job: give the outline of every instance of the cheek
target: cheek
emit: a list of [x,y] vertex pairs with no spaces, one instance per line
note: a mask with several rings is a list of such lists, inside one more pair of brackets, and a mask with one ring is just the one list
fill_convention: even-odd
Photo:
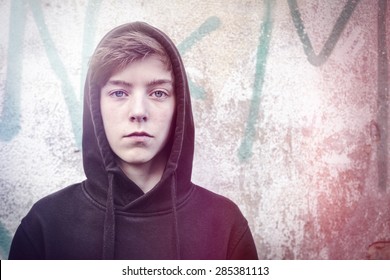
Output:
[[109,106],[106,105],[108,104],[102,104],[101,107],[101,114],[103,123],[104,131],[109,141],[114,135],[115,137],[116,124],[119,122],[115,119],[117,118],[117,114],[115,114],[115,110],[114,110]]
[[115,124],[120,118],[123,118],[123,113],[124,115],[123,109],[119,106],[118,106],[114,103],[109,101],[105,101],[103,98],[101,105],[101,113],[104,124],[105,123]]
[[103,99],[105,98],[101,98],[100,101],[100,111],[103,121],[103,123],[106,122],[108,115],[109,117],[107,102]]
[[153,105],[149,107],[149,112],[150,116],[154,121],[158,120],[159,123],[165,123],[169,120],[172,120],[174,115],[175,115],[175,106],[174,102],[170,102],[170,103],[163,104],[163,106],[162,107],[159,103],[158,105],[153,104]]
[[106,130],[106,127],[109,127],[108,123],[109,124],[111,122],[112,114],[110,114],[108,110],[103,106],[101,106],[101,114],[103,122],[103,124]]
[[175,116],[174,107],[170,107],[165,110],[164,111],[161,119],[167,127],[171,127],[171,126],[173,122],[174,116]]

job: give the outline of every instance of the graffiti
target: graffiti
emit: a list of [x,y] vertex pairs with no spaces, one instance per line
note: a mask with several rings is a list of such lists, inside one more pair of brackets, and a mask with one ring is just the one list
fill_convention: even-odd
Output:
[[7,71],[5,83],[3,110],[1,115],[0,126],[0,139],[4,141],[9,141],[20,131],[20,100],[21,86],[20,82],[22,77],[22,61],[24,28],[26,20],[26,9],[22,1],[12,1],[10,15],[9,30],[13,30],[9,34],[8,56],[7,63]]
[[198,29],[193,32],[177,46],[177,47],[181,53],[182,54],[184,54],[191,49],[194,45],[220,26],[221,22],[219,18],[214,16],[209,18],[198,28]]
[[[24,35],[26,11],[26,1],[13,1],[11,9],[10,29],[7,66],[7,72],[4,103],[1,123],[0,124],[1,140],[10,141],[20,131],[20,106],[21,90],[20,85],[22,69],[23,43],[22,43]],[[79,120],[81,119],[81,107],[75,96],[75,92],[69,80],[66,69],[57,52],[53,41],[44,20],[43,12],[38,1],[29,1],[30,7],[35,21],[38,27],[42,41],[52,69],[62,83],[62,92],[65,98],[65,102],[69,110],[71,119],[73,132],[78,146],[81,146],[81,125]]]
[[252,148],[255,137],[256,125],[260,105],[260,101],[264,80],[269,47],[271,38],[272,26],[272,21],[271,12],[272,7],[271,4],[273,1],[268,0],[266,3],[263,22],[261,26],[260,38],[260,42],[257,51],[256,69],[252,100],[251,101],[249,113],[244,138],[241,145],[239,149],[239,157],[241,161],[247,160],[251,157],[252,153]]
[[33,0],[29,2],[30,4],[30,8],[32,12],[40,33],[46,53],[49,59],[49,62],[53,71],[56,75],[58,79],[62,82],[62,91],[69,113],[71,120],[73,132],[78,147],[82,146],[81,145],[81,121],[80,123],[82,112],[81,105],[76,96],[75,91],[71,84],[66,68],[64,64],[60,58],[45,22],[43,12],[39,3],[37,0]]
[[0,256],[3,256],[8,255],[9,250],[11,242],[11,237],[8,231],[2,223],[0,221]]
[[96,29],[96,24],[98,16],[102,2],[102,0],[95,1],[93,0],[88,0],[85,16],[83,35],[82,58],[81,68],[82,67],[81,73],[80,80],[79,100],[82,100],[82,96],[84,91],[84,87],[85,79],[87,73],[87,69],[88,61],[90,56],[93,52],[94,48],[94,41]]
[[341,35],[344,29],[355,9],[360,0],[348,0],[338,18],[332,30],[330,35],[326,41],[323,47],[318,55],[316,55],[311,43],[311,41],[307,33],[306,33],[304,24],[302,20],[296,0],[288,0],[288,2],[292,18],[294,24],[299,37],[303,45],[304,51],[307,57],[309,62],[315,66],[320,66],[325,63],[328,58],[331,54]]
[[[387,0],[380,0],[378,6],[378,109],[378,122],[380,125],[381,140],[378,146],[378,168],[379,184],[383,189],[387,184],[387,172],[388,144],[387,130],[388,108],[387,104],[389,83],[388,80],[388,60],[386,42],[386,20]],[[257,54],[255,80],[249,114],[243,139],[239,149],[238,155],[241,161],[245,161],[251,157],[253,142],[255,137],[256,123],[258,116],[260,100],[265,73],[265,70],[272,30],[271,5],[267,0],[264,18],[261,28],[261,32]],[[325,63],[333,51],[344,29],[360,0],[348,0],[338,18],[329,36],[319,54],[316,55],[311,43],[311,40],[306,32],[296,0],[287,0],[293,22],[308,60],[313,66],[320,66]]]
[[[177,46],[179,52],[183,55],[195,44],[208,34],[217,29],[220,25],[220,21],[218,17],[210,17],[196,30],[192,33]],[[195,84],[190,78],[189,80],[189,85],[192,97],[199,99],[204,99],[205,95],[205,90]]]
[[[261,32],[257,54],[255,80],[253,92],[253,96],[251,101],[249,115],[243,140],[239,150],[239,157],[241,161],[248,160],[252,154],[252,148],[256,130],[256,123],[258,116],[260,100],[265,73],[265,70],[272,30],[271,5],[271,1],[267,1],[263,23],[261,28]],[[293,22],[303,46],[304,51],[307,57],[309,62],[315,66],[321,66],[328,58],[332,52],[353,12],[360,0],[349,0],[344,7],[320,53],[316,55],[312,46],[311,41],[308,35],[305,31],[305,27],[302,20],[296,0],[288,0],[288,2]]]

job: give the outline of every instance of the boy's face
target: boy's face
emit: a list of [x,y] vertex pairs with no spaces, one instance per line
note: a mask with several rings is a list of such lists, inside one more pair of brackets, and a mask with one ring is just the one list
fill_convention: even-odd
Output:
[[151,56],[142,60],[131,63],[127,67],[111,76],[101,90],[101,96],[100,100],[102,117],[105,131],[110,147],[117,156],[121,167],[140,165],[151,163],[160,163],[158,161],[166,161],[166,158],[159,153],[166,145],[171,134],[171,126],[175,110],[175,95],[173,85],[172,73],[156,56]]

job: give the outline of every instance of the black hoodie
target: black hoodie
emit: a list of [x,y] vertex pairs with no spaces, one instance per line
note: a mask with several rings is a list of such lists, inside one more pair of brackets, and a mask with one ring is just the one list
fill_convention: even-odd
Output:
[[156,39],[166,50],[172,62],[176,100],[176,112],[175,127],[170,144],[172,149],[160,182],[151,191],[145,193],[125,175],[116,163],[115,157],[107,141],[100,112],[100,88],[92,82],[93,73],[89,72],[85,85],[83,125],[83,159],[84,169],[87,179],[80,183],[65,188],[38,201],[22,221],[15,234],[11,247],[9,259],[244,259],[257,259],[257,254],[253,239],[247,222],[236,205],[228,199],[193,184],[191,178],[194,147],[194,127],[189,90],[185,70],[178,51],[172,42],[164,33],[149,25],[137,22],[119,26],[107,34],[99,44],[113,37],[132,30],[142,32]]

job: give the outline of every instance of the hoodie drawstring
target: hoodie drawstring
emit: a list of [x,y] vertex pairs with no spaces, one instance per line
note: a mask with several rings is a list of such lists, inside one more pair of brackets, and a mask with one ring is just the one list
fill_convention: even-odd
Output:
[[[114,177],[114,173],[108,173],[109,183],[107,194],[106,210],[105,215],[104,225],[103,242],[103,256],[102,256],[104,260],[113,260],[115,255],[115,214],[113,193]],[[174,235],[177,259],[181,259],[180,248],[180,244],[178,224],[177,206],[177,202],[176,187],[177,181],[176,172],[174,172],[173,177],[173,182],[171,185],[171,191],[172,211],[173,215]]]
[[109,184],[107,194],[106,210],[104,223],[103,244],[103,259],[106,260],[114,259],[115,241],[115,217],[114,200],[113,196],[114,174],[110,172],[108,174]]
[[176,184],[177,182],[176,173],[174,170],[173,177],[173,182],[171,185],[171,193],[172,207],[174,227],[174,232],[175,236],[174,237],[176,249],[176,255],[178,260],[180,260],[181,259],[180,248],[179,232],[178,227],[178,222],[177,207]]

